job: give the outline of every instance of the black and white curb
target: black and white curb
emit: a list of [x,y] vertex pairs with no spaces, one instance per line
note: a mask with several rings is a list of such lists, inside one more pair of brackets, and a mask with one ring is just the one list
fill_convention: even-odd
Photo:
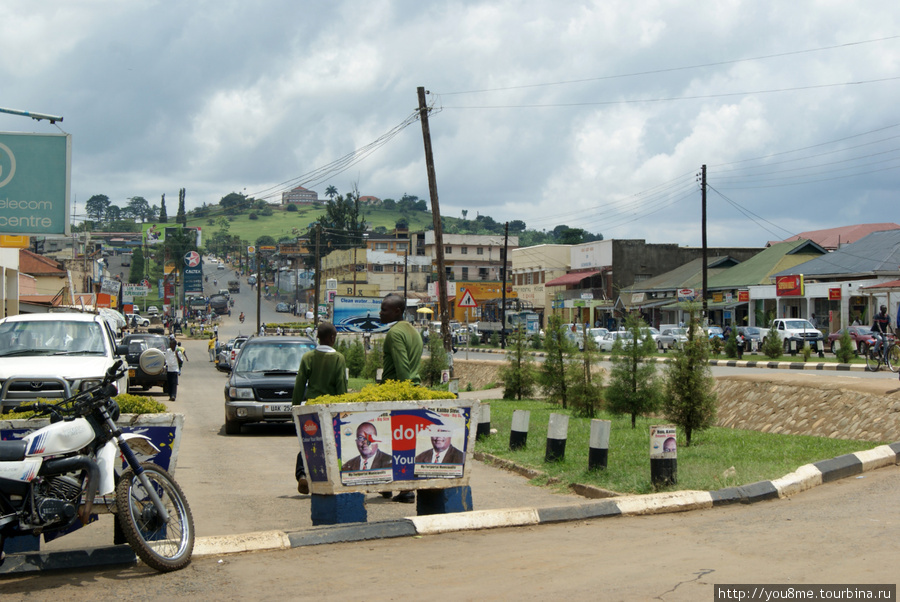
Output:
[[[413,517],[379,522],[324,526],[293,532],[271,531],[229,536],[196,538],[193,554],[195,558],[253,551],[279,550],[309,546],[494,528],[526,526],[605,517],[670,513],[712,508],[737,503],[747,504],[788,497],[825,483],[856,475],[900,462],[900,442],[802,466],[782,478],[712,491],[681,491],[608,498],[576,505],[542,508],[499,509]],[[8,555],[0,574],[22,573],[45,570],[129,563],[135,562],[135,556],[126,545],[70,552],[39,552]]]

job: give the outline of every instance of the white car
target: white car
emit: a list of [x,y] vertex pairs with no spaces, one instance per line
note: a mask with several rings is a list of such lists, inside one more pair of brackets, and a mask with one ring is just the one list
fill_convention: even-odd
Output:
[[610,331],[605,335],[598,344],[599,350],[607,352],[611,352],[617,340],[622,340],[623,345],[632,341],[632,334],[628,331]]
[[658,350],[680,348],[688,341],[687,329],[680,327],[661,328],[661,332],[656,341]]
[[151,316],[155,316],[159,315],[159,309],[155,306],[149,306],[147,309],[147,314]]
[[[60,398],[64,396],[64,381],[72,394],[100,383],[107,371],[120,357],[124,362],[128,346],[117,345],[114,332],[108,322],[100,313],[66,313],[23,314],[0,319],[0,412],[40,398]],[[128,373],[126,369],[123,376],[117,383],[120,392],[128,391]]]
[[130,326],[135,323],[139,327],[150,327],[150,320],[139,315],[138,314],[126,313],[127,324]]

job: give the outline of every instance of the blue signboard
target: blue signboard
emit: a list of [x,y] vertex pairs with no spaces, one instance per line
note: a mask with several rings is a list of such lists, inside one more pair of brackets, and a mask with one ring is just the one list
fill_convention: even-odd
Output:
[[71,136],[66,134],[29,134],[0,132],[0,234],[41,235],[59,234],[66,235],[70,234],[69,200],[71,169]]
[[362,332],[366,333],[385,332],[389,329],[379,319],[382,298],[343,296],[336,296],[334,302],[333,322],[338,332]]

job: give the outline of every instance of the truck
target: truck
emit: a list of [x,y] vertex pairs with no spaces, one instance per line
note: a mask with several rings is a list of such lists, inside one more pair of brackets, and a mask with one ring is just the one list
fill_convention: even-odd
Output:
[[230,315],[231,313],[228,299],[224,295],[216,294],[209,297],[209,306],[212,311],[219,315]]
[[506,298],[505,328],[502,319],[503,298],[483,301],[481,308],[481,320],[476,322],[476,329],[483,342],[488,342],[494,333],[500,334],[501,330],[505,332],[507,336],[511,334],[520,327],[524,328],[526,336],[531,336],[540,332],[540,315],[534,311],[531,303],[517,298]]
[[228,283],[228,291],[233,294],[240,293],[240,280],[229,280]]

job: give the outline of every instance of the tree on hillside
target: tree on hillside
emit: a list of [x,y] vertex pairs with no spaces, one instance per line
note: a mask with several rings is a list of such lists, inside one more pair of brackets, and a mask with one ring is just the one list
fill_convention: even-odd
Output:
[[105,222],[109,225],[116,221],[121,220],[121,209],[116,205],[110,204],[105,211],[104,218]]
[[262,235],[256,239],[255,243],[258,247],[263,246],[272,246],[276,245],[276,241],[273,236],[267,235]]
[[387,210],[394,211],[397,207],[396,200],[388,198],[382,201],[382,208]]
[[141,222],[149,220],[151,217],[151,208],[148,201],[144,198],[139,196],[128,198],[128,203],[125,210],[125,214]]
[[362,245],[362,234],[366,231],[367,225],[361,214],[358,189],[329,201],[325,204],[325,213],[310,225],[309,235],[313,236],[316,224],[322,227],[322,244],[333,249],[345,249]]
[[513,220],[508,223],[510,233],[520,233],[526,231],[526,223],[521,220]]
[[241,193],[232,192],[225,196],[219,201],[219,205],[223,208],[226,215],[236,215],[242,210],[250,207],[251,203],[246,196]]
[[138,246],[133,250],[131,265],[128,278],[128,282],[132,284],[136,284],[140,282],[144,274],[144,265],[145,261],[142,247]]
[[179,200],[177,212],[175,221],[183,226],[186,226],[187,218],[186,220],[185,205],[186,188],[179,189]]
[[405,218],[399,218],[395,223],[395,229],[401,230],[408,229],[409,227],[409,220]]
[[326,188],[325,194],[329,199],[333,199],[334,197],[338,195],[338,190],[332,185],[331,185]]
[[110,202],[109,198],[105,195],[94,195],[85,203],[85,210],[88,216],[95,224],[99,224],[102,221]]
[[158,223],[167,223],[168,218],[165,200],[165,194],[162,194]]

